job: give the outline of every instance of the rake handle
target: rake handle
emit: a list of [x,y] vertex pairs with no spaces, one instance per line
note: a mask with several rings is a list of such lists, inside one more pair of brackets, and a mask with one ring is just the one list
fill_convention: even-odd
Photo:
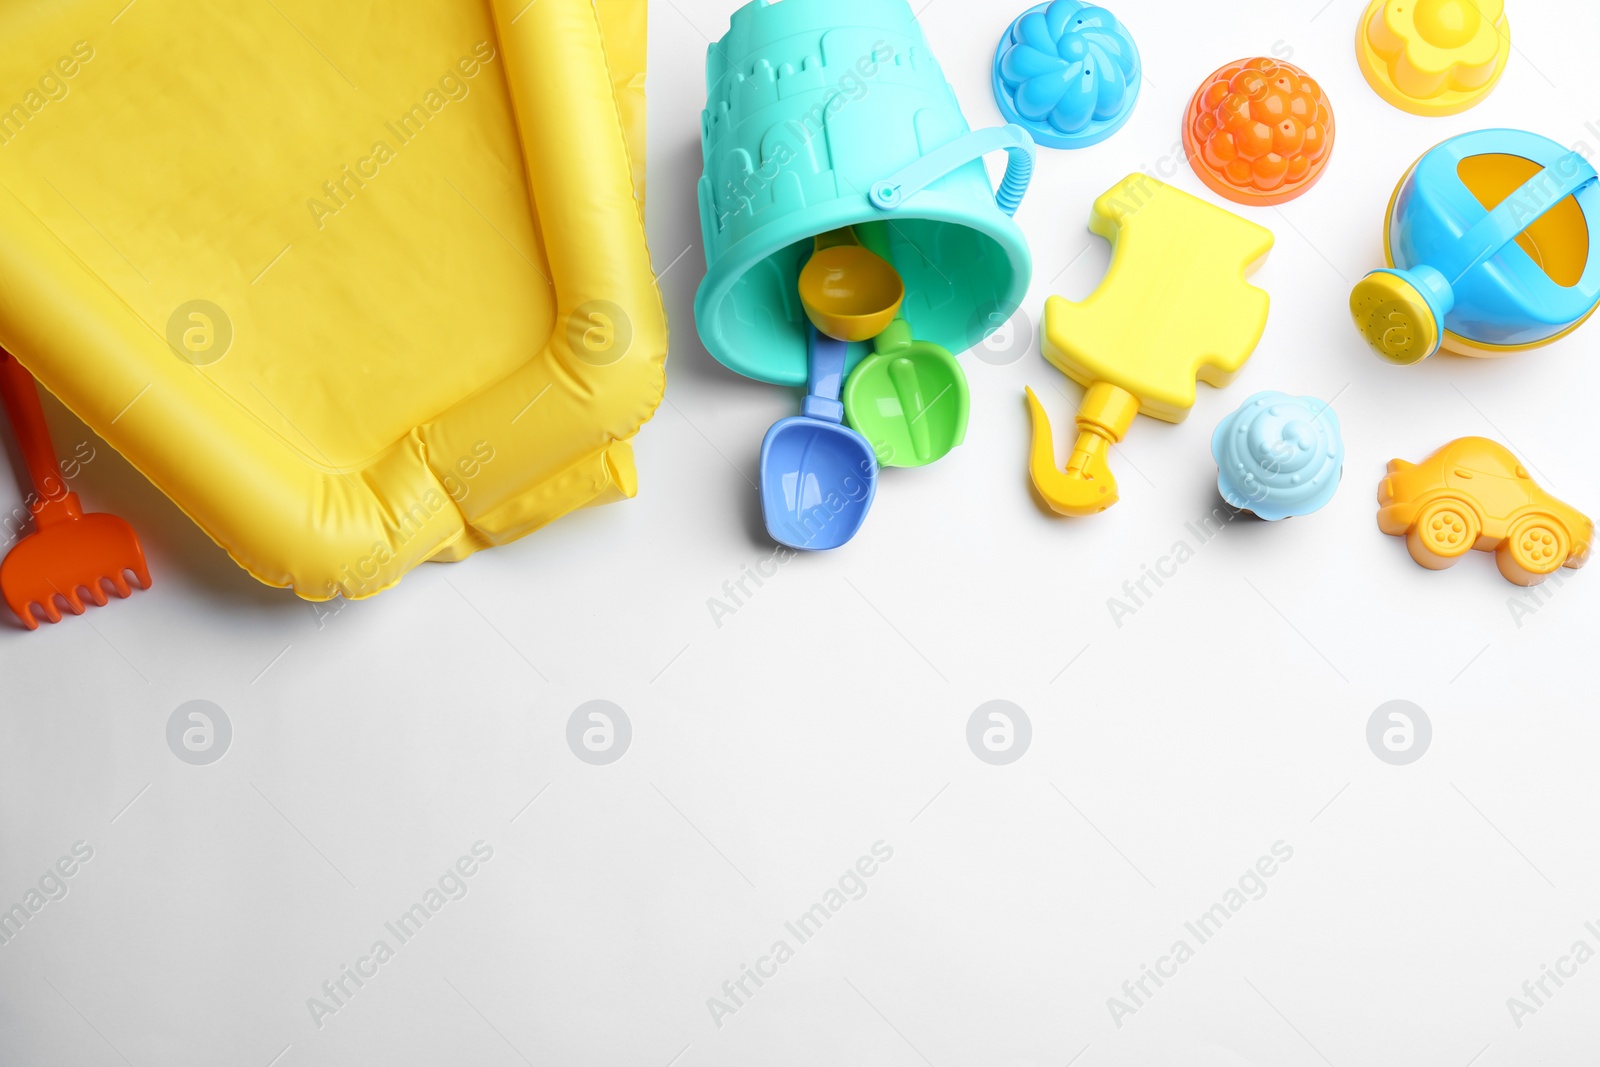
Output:
[[37,499],[29,508],[42,523],[77,514],[78,510],[75,494],[69,492],[59,472],[55,453],[34,378],[10,353],[0,348],[0,396],[22,451]]

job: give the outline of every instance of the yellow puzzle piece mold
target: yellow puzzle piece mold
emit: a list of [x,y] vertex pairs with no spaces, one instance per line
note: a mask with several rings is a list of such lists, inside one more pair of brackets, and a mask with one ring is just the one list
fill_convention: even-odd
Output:
[[1057,513],[1079,517],[1104,511],[1119,499],[1108,461],[1109,446],[1121,441],[1138,412],[1174,423],[1184,420],[1195,400],[1196,378],[1218,388],[1229,384],[1252,353],[1264,331],[1269,308],[1268,293],[1244,280],[1274,245],[1271,231],[1145,175],[1132,174],[1095,201],[1088,227],[1113,245],[1111,266],[1097,291],[1079,304],[1054,296],[1047,301],[1043,352],[1049,360],[1087,391],[1077,417],[1078,441],[1065,471],[1056,468],[1051,423],[1033,390],[1027,392],[1033,427],[1031,474],[1040,494]]

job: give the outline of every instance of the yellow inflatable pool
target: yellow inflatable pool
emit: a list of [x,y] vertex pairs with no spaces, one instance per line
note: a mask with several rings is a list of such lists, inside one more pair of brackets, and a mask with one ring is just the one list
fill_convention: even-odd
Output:
[[262,0],[228,5],[194,0],[58,0],[1,9],[0,13],[0,343],[261,581],[313,599],[370,597],[425,560],[451,560],[518,538],[576,508],[635,494],[631,438],[661,402],[667,329],[643,234],[645,4],[639,0]]

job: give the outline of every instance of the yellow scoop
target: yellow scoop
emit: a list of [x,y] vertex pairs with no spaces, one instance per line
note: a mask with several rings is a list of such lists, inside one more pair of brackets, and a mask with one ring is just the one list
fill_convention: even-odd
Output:
[[891,264],[861,245],[852,227],[817,235],[813,255],[803,269],[798,283],[801,300],[809,319],[820,332],[838,340],[858,342],[875,338],[895,320],[904,298],[904,283]]

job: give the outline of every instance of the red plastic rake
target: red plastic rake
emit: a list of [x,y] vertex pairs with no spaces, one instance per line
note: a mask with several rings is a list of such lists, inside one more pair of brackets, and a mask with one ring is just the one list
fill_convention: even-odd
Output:
[[28,629],[38,629],[35,606],[51,624],[61,621],[58,597],[74,615],[85,611],[80,589],[98,606],[108,603],[105,582],[123,599],[132,594],[125,572],[131,572],[141,589],[149,589],[151,581],[143,550],[133,529],[123,520],[107,514],[84,514],[76,493],[69,491],[60,475],[34,379],[11,355],[0,348],[0,396],[21,447],[35,492],[30,507],[36,530],[21,539],[0,562],[0,596]]

